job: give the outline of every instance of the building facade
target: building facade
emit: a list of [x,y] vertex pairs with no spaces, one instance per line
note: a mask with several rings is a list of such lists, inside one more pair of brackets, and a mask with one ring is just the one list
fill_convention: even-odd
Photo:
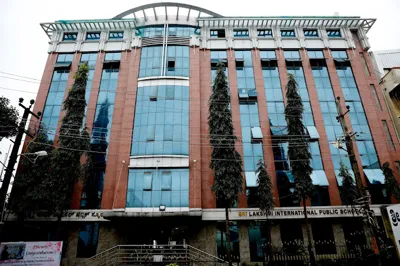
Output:
[[[284,118],[285,90],[289,73],[295,76],[305,109],[303,120],[310,136],[309,148],[312,156],[314,195],[308,203],[310,221],[317,254],[336,254],[341,252],[339,248],[351,249],[351,243],[369,243],[362,224],[350,208],[342,205],[340,194],[341,180],[338,174],[341,161],[351,169],[347,152],[334,146],[344,134],[337,120],[336,97],[340,97],[342,107],[351,106],[346,119],[352,131],[357,133],[354,147],[363,183],[371,192],[374,211],[379,221],[381,205],[392,203],[385,190],[381,165],[388,160],[393,169],[400,158],[398,140],[381,92],[379,86],[368,51],[370,47],[366,35],[375,20],[356,17],[226,17],[208,10],[184,4],[160,4],[140,6],[122,13],[112,19],[71,21],[60,21],[40,24],[50,39],[47,60],[34,111],[43,111],[41,122],[48,127],[48,136],[56,142],[62,116],[61,107],[80,63],[88,62],[90,70],[86,96],[87,106],[85,122],[92,134],[91,145],[94,150],[103,152],[97,157],[96,180],[90,187],[82,182],[75,185],[71,209],[63,219],[67,242],[64,263],[69,265],[119,244],[166,244],[172,241],[190,244],[206,252],[222,257],[226,256],[224,224],[224,210],[218,207],[212,190],[213,174],[209,167],[211,151],[208,133],[208,104],[217,62],[225,62],[230,90],[232,116],[235,132],[239,139],[236,146],[243,159],[246,189],[237,207],[230,210],[232,247],[235,260],[246,262],[262,262],[262,247],[266,240],[265,227],[271,227],[272,248],[281,249],[283,243],[306,239],[302,209],[292,194],[294,185],[287,150],[286,122]],[[275,209],[267,216],[259,211],[252,192],[257,185],[255,170],[259,159],[264,160],[274,187]]]
[[395,49],[397,50],[389,50],[373,51],[369,52],[369,54],[372,60],[376,75],[379,79],[383,78],[383,77],[391,68],[400,66],[400,49]]

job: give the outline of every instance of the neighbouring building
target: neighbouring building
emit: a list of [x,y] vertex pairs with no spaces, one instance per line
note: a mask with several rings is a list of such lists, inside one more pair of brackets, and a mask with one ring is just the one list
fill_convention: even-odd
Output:
[[[385,103],[389,111],[393,122],[395,127],[397,138],[400,138],[399,131],[400,133],[400,73],[400,59],[397,67],[393,67],[386,72],[386,74],[381,78],[380,83],[380,87],[384,96]],[[400,163],[396,162],[396,166],[400,167]],[[387,132],[387,126],[385,126],[385,132]],[[386,137],[390,137],[387,134]]]
[[[90,72],[86,96],[87,103],[86,122],[92,133],[92,145],[105,147],[104,153],[97,158],[98,169],[95,187],[97,197],[89,199],[86,185],[81,183],[76,185],[70,210],[63,219],[65,241],[64,264],[70,265],[119,244],[147,244],[186,243],[216,256],[224,257],[226,253],[224,221],[224,210],[217,207],[215,196],[210,188],[213,183],[213,174],[209,167],[211,150],[208,133],[208,102],[218,61],[225,62],[230,89],[233,124],[238,137],[237,148],[243,159],[246,194],[240,196],[239,206],[230,210],[232,247],[235,260],[243,262],[261,262],[266,235],[265,226],[271,226],[272,247],[276,250],[282,249],[282,245],[306,238],[302,209],[292,194],[294,185],[287,150],[286,122],[284,117],[285,91],[288,73],[295,75],[305,109],[303,120],[309,132],[315,194],[308,203],[310,221],[317,254],[338,254],[369,242],[370,238],[364,233],[362,221],[353,215],[350,207],[342,205],[340,192],[341,180],[338,174],[341,161],[350,168],[348,153],[334,145],[344,135],[337,119],[336,97],[340,97],[342,107],[351,107],[346,119],[356,137],[355,151],[364,185],[368,187],[372,196],[372,209],[381,222],[381,205],[392,203],[386,192],[381,165],[387,160],[394,170],[400,159],[400,145],[371,61],[367,33],[376,20],[357,17],[227,17],[199,7],[183,4],[159,3],[132,8],[110,19],[88,20],[66,20],[40,24],[50,39],[47,60],[34,110],[44,112],[40,121],[48,127],[48,137],[57,141],[57,131],[62,117],[61,106],[73,81],[73,75],[81,62],[89,62]],[[253,191],[257,185],[255,170],[258,159],[263,159],[272,178],[276,206],[267,223],[265,214],[259,213]],[[45,217],[32,220],[25,240],[46,240],[54,223]],[[12,232],[10,228],[8,238],[12,240]]]
[[397,50],[389,50],[373,51],[369,52],[370,57],[371,57],[375,72],[378,79],[381,79],[391,68],[400,66],[400,49],[395,49]]

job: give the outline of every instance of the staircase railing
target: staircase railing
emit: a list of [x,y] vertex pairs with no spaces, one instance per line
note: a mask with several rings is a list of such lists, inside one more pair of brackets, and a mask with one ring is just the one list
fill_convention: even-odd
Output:
[[102,252],[77,264],[78,265],[104,266],[135,265],[154,265],[161,264],[163,265],[173,263],[180,265],[186,265],[217,266],[228,265],[225,261],[217,257],[189,245],[119,245]]

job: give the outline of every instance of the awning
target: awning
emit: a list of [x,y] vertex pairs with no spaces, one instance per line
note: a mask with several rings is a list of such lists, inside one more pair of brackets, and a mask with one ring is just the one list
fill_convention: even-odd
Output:
[[380,169],[364,169],[364,173],[371,184],[384,184],[385,182],[385,178],[382,170]]
[[315,126],[307,126],[307,130],[310,137],[310,139],[319,139],[320,137],[320,136]]
[[292,62],[297,62],[302,61],[301,58],[285,58],[285,61]]
[[[342,180],[343,178],[339,175],[340,171],[341,170],[335,170],[335,175],[339,186],[342,186]],[[353,180],[355,183],[356,184],[355,176],[353,170],[348,169],[349,174],[352,176]]]
[[71,64],[71,62],[64,62],[62,63],[60,62],[55,64],[55,68],[70,68]]
[[324,170],[314,170],[311,175],[311,177],[313,185],[322,186],[327,186],[329,185],[326,174],[325,174]]
[[252,127],[251,130],[252,138],[257,139],[262,139],[263,137],[263,135],[260,127]]
[[246,187],[256,187],[258,186],[257,181],[257,176],[255,172],[245,172],[246,182]]

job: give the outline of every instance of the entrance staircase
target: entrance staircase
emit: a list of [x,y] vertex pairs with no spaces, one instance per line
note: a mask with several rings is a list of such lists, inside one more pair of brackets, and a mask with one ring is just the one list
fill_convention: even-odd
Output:
[[104,266],[141,265],[167,265],[172,263],[181,266],[187,265],[188,266],[228,266],[227,262],[221,259],[196,248],[189,245],[117,245],[77,264],[80,266]]

